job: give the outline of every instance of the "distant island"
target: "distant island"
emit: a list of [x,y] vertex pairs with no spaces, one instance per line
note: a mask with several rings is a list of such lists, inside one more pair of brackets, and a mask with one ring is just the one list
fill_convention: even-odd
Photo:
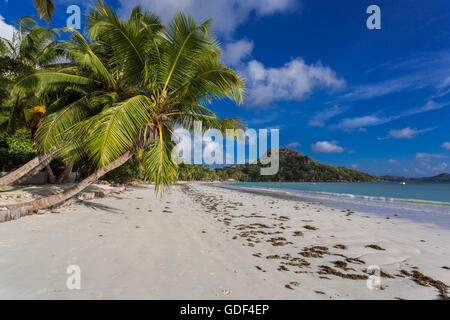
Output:
[[450,174],[448,173],[443,173],[438,175],[430,177],[414,178],[401,177],[388,175],[382,176],[381,178],[387,181],[413,181],[434,182],[450,182]]
[[259,160],[255,164],[236,165],[214,169],[204,166],[188,165],[184,164],[180,165],[178,172],[179,180],[189,181],[190,180],[232,180],[244,182],[370,182],[381,181],[384,179],[355,170],[343,167],[335,167],[320,163],[309,157],[297,151],[287,148],[283,148],[279,150],[280,164],[279,171],[276,175],[264,176],[260,174],[262,165]]

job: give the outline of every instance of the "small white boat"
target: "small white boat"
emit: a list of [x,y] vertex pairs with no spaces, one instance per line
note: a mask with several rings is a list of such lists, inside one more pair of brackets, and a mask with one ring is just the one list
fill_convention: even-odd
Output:
[[402,182],[399,184],[403,185],[406,185],[406,182]]

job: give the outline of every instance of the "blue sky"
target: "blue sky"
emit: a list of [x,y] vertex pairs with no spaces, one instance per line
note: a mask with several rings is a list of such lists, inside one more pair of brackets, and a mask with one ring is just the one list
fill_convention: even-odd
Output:
[[[215,31],[224,48],[225,61],[247,78],[248,93],[244,106],[239,108],[228,102],[215,102],[212,108],[222,117],[239,116],[252,128],[280,128],[280,146],[289,146],[324,163],[354,168],[378,175],[390,174],[410,176],[427,176],[449,171],[450,157],[450,4],[447,0],[419,1],[349,0],[343,1],[305,0],[111,0],[106,2],[124,15],[135,5],[139,4],[160,14],[166,22],[179,8],[191,12],[199,21],[209,17],[215,17]],[[12,21],[24,15],[36,14],[31,0],[11,1],[0,0],[0,35],[5,36],[9,32]],[[85,11],[93,1],[56,0],[57,7],[53,27],[65,26],[67,5],[77,4]],[[373,3],[381,8],[381,30],[368,30],[366,8]]]

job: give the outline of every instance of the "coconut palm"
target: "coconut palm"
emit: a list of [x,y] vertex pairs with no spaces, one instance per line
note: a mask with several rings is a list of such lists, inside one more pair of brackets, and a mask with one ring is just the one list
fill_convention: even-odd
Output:
[[[63,193],[34,201],[33,206],[35,210],[49,207],[64,201],[75,195],[108,172],[124,164],[138,152],[142,151],[144,168],[147,178],[155,182],[157,192],[163,192],[176,178],[176,165],[171,158],[173,147],[171,136],[175,127],[180,126],[193,130],[195,121],[201,121],[204,129],[215,128],[223,131],[228,128],[243,127],[238,119],[218,119],[212,111],[205,107],[216,99],[228,98],[239,104],[243,101],[244,83],[236,73],[221,62],[221,49],[209,32],[211,25],[210,20],[198,25],[190,15],[178,13],[166,29],[155,32],[154,25],[159,29],[159,20],[152,14],[136,7],[128,20],[121,21],[113,9],[106,6],[99,0],[97,7],[89,16],[89,36],[93,42],[91,47],[103,50],[95,64],[97,75],[110,80],[112,87],[119,86],[114,91],[114,99],[102,99],[103,108],[101,112],[76,123],[65,131],[64,136],[71,143],[65,143],[61,154],[69,158],[76,158],[85,156],[97,166],[98,170],[77,185]],[[45,86],[51,85],[56,79],[37,72],[32,79],[26,79],[16,85],[18,89],[39,83]],[[88,78],[71,76],[64,80],[75,85],[94,84]],[[76,38],[88,45],[79,33]],[[59,72],[56,77],[64,77]],[[128,88],[124,93],[120,88]],[[111,79],[108,74],[115,75]]]
[[52,0],[34,0],[34,3],[40,15],[40,19],[45,19],[49,23],[52,19],[53,13],[55,9],[54,5]]
[[[19,77],[33,72],[38,69],[44,69],[49,67],[56,57],[58,53],[55,44],[54,39],[58,32],[57,30],[44,27],[39,27],[36,22],[32,17],[24,17],[14,23],[16,29],[11,40],[0,38],[0,57],[2,62],[1,67],[1,77],[5,83],[7,88],[11,88],[11,84]],[[10,114],[8,124],[8,131],[12,134],[17,126],[18,122],[23,121],[23,108],[27,105],[26,101],[36,97],[33,93],[18,92],[18,96],[10,96]]]
[[[32,113],[36,106],[41,104],[43,97],[37,91],[30,91],[18,90],[14,94],[10,94],[13,85],[19,78],[33,73],[37,70],[47,70],[59,66],[54,62],[60,53],[57,45],[54,40],[58,34],[58,30],[45,27],[39,27],[36,22],[32,17],[24,17],[14,23],[17,31],[13,34],[12,39],[0,38],[0,57],[1,65],[0,76],[3,87],[2,97],[6,104],[2,109],[7,115],[7,121],[3,125],[10,134],[14,132],[18,126],[27,124],[26,114]],[[0,186],[10,184],[17,181],[39,165],[43,164],[47,165],[48,159],[50,159],[55,155],[50,154],[48,155],[40,155],[19,169],[0,179]]]
[[[96,41],[89,43],[78,31],[66,28],[65,30],[72,32],[71,42],[59,42],[56,47],[59,54],[64,53],[66,63],[58,65],[60,69],[48,69],[33,73],[27,72],[15,85],[14,95],[23,92],[40,92],[42,96],[50,97],[46,117],[40,121],[40,127],[36,135],[36,141],[37,147],[41,154],[23,166],[0,179],[0,186],[23,182],[43,169],[57,156],[64,139],[63,132],[75,123],[97,112],[103,108],[105,103],[114,102],[116,98],[127,96],[139,89],[134,82],[130,87],[128,82],[122,81],[120,73],[117,68],[107,68],[103,61],[108,62],[113,56],[113,48],[110,43],[111,39],[103,37],[97,37]],[[162,26],[157,16],[144,12],[138,7],[133,11],[127,23],[136,27],[139,32],[143,29],[147,30],[146,34],[142,41],[154,42],[154,37],[160,33]],[[92,11],[89,20],[99,24],[103,18],[96,11]],[[67,167],[71,167],[75,160],[75,156],[65,158],[69,161]]]

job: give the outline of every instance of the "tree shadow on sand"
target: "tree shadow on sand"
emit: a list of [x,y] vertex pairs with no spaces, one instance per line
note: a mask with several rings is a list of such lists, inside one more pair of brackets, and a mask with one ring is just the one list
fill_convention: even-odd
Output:
[[80,205],[84,206],[90,209],[92,209],[96,211],[104,211],[110,213],[123,215],[124,214],[123,210],[118,209],[113,207],[98,203],[89,201],[80,201]]

